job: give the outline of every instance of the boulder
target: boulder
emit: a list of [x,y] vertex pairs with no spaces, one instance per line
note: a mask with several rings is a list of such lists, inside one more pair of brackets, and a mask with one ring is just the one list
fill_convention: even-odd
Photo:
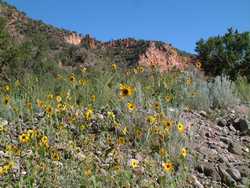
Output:
[[250,177],[250,167],[246,166],[241,166],[237,167],[237,168],[240,173],[242,177]]
[[233,186],[231,185],[236,185],[236,182],[231,176],[225,169],[225,167],[221,166],[218,167],[218,168],[220,176],[221,176],[222,182],[226,184],[226,185]]
[[227,126],[227,121],[224,119],[220,119],[217,123],[218,126],[223,127]]
[[226,170],[231,176],[232,177],[237,181],[240,181],[241,179],[241,175],[239,171],[234,167],[232,167]]
[[242,155],[243,151],[242,152],[242,148],[240,144],[235,142],[231,142],[228,147],[228,151],[234,154],[238,155]]
[[237,118],[233,123],[233,127],[237,130],[241,132],[248,132],[249,128],[247,121],[245,119]]

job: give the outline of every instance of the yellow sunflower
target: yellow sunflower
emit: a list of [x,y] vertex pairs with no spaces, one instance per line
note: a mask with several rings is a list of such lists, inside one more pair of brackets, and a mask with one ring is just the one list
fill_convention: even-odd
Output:
[[173,124],[172,120],[168,119],[163,119],[165,120],[161,120],[163,121],[161,122],[165,129],[170,129],[172,126],[172,122]]
[[51,159],[54,161],[59,161],[60,159],[60,155],[57,151],[53,151],[51,154]]
[[186,157],[188,153],[188,152],[187,148],[182,148],[181,151],[181,155],[184,157]]
[[48,147],[48,143],[49,141],[47,136],[43,136],[41,139],[40,143],[46,147]]
[[115,118],[116,118],[114,113],[112,111],[108,111],[107,113],[108,117],[109,118],[113,120],[115,120]]
[[57,97],[55,98],[57,103],[60,103],[62,101],[62,97],[58,95],[59,96],[55,96]]
[[185,130],[185,125],[183,123],[179,122],[177,126],[178,131],[181,133],[183,133]]
[[54,96],[52,95],[54,94],[48,94],[47,98],[48,100],[52,100]]
[[169,95],[165,96],[165,101],[167,102],[171,102],[173,99],[173,97]]
[[69,81],[72,83],[74,83],[76,80],[75,76],[73,75],[75,74],[71,74],[69,77]]
[[85,86],[87,84],[87,80],[81,79],[79,81],[79,85],[81,86]]
[[93,117],[93,110],[92,109],[88,109],[84,114],[85,119],[88,121],[92,119]]
[[20,143],[24,144],[28,143],[30,139],[29,134],[25,133],[24,133],[20,135],[19,134],[19,139]]
[[120,96],[124,97],[129,96],[131,96],[133,94],[134,90],[135,89],[131,86],[123,84],[120,84]]
[[112,70],[115,70],[113,71],[117,70],[117,65],[116,64],[112,64]]
[[11,170],[11,168],[12,170],[15,165],[16,164],[12,161],[8,162],[8,163],[4,165],[4,169],[5,168],[7,172]]
[[124,145],[125,143],[126,142],[124,137],[119,137],[118,140],[118,144],[120,145]]
[[152,124],[156,123],[157,119],[155,116],[151,115],[147,117],[147,121],[150,125],[154,125]]
[[4,87],[4,91],[7,93],[10,92],[10,86],[9,85],[5,85]]
[[159,102],[155,102],[153,105],[154,109],[156,110],[160,110],[160,103]]
[[4,104],[7,105],[10,103],[10,97],[8,96],[4,96],[3,101]]
[[144,67],[140,66],[139,65],[138,69],[140,73],[143,73],[144,71]]
[[138,167],[139,163],[139,161],[135,159],[131,159],[129,162],[130,167],[134,168],[133,169]]
[[164,171],[169,172],[171,172],[173,169],[173,164],[170,162],[166,162],[162,164]]
[[130,103],[130,101],[127,105],[128,110],[130,111],[134,111],[136,109],[136,105],[134,103]]
[[53,111],[53,108],[50,106],[49,105],[46,109],[46,112],[48,115],[52,115]]
[[31,138],[32,139],[36,137],[37,135],[37,130],[31,129],[30,128],[27,132],[27,133],[30,139]]

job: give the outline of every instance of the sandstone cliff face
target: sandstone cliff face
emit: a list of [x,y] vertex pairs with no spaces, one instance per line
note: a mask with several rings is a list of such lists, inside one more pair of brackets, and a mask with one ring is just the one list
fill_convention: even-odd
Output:
[[97,48],[97,44],[98,42],[95,38],[91,37],[88,33],[83,39],[83,40],[82,44],[85,45],[90,49],[96,49]]
[[[96,40],[89,35],[82,37],[78,34],[72,33],[66,37],[65,36],[65,41],[70,44],[77,45],[81,45],[87,47],[88,49],[92,49],[101,48],[108,49],[116,51],[116,56],[123,56],[126,54],[128,54],[124,56],[129,57],[132,53],[133,60],[139,65],[148,67],[152,66],[156,66],[162,71],[167,71],[171,70],[175,68],[179,70],[184,70],[187,66],[192,61],[190,57],[184,56],[178,53],[177,50],[170,45],[165,43],[160,44],[160,45],[153,41],[144,41],[143,45],[136,40],[132,39],[124,39],[116,40],[108,42],[101,42]],[[117,51],[117,48],[120,48],[120,51]],[[116,57],[112,57],[113,59]],[[130,63],[132,62],[127,62]]]
[[82,45],[90,49],[94,49],[97,48],[97,43],[98,43],[95,38],[91,37],[88,33],[86,36],[82,37],[80,34],[76,33],[71,33],[64,38],[66,43],[68,43],[74,45]]
[[70,44],[76,45],[80,45],[82,41],[82,37],[79,35],[75,33],[73,33],[65,37],[65,41]]
[[165,44],[157,48],[155,42],[150,42],[150,44],[145,53],[141,54],[138,61],[139,65],[146,66],[158,66],[161,72],[162,71],[168,71],[174,68],[181,70],[185,69],[187,65],[187,63],[191,61],[192,60],[187,57],[184,57],[177,53],[177,51],[169,45],[167,44]]

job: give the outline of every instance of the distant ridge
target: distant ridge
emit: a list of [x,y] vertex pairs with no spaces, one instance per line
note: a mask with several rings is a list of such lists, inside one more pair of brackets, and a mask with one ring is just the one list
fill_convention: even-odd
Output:
[[147,66],[158,65],[161,70],[169,70],[174,67],[178,69],[184,69],[186,65],[193,62],[195,56],[177,49],[166,43],[157,41],[136,40],[132,38],[122,39],[105,42],[97,40],[89,35],[82,35],[75,32],[63,29],[60,29],[51,25],[46,24],[39,20],[34,20],[26,16],[26,14],[17,10],[16,7],[12,6],[1,0],[0,1],[0,16],[5,19],[7,24],[7,29],[9,33],[17,43],[22,43],[26,41],[35,41],[40,40],[48,48],[49,56],[55,60],[56,62],[66,66],[76,66],[81,65],[88,66],[95,65],[102,60],[107,60],[112,63],[115,63],[123,67],[141,65]]

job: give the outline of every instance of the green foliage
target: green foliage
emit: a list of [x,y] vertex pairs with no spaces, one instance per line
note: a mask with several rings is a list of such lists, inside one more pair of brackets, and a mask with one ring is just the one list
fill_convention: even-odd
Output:
[[238,91],[238,94],[242,101],[247,104],[250,105],[250,85],[247,81],[246,78],[243,78],[241,77],[237,79],[236,84],[235,84]]
[[239,75],[246,76],[250,82],[250,33],[248,32],[239,33],[237,30],[230,28],[226,34],[222,36],[211,37],[207,40],[202,39],[197,42],[196,51],[200,60],[202,61],[203,67],[206,73],[209,75],[215,76],[223,74],[230,76],[230,79],[235,80]]
[[56,58],[49,59],[50,53],[48,46],[49,46],[47,41],[43,35],[34,34],[32,37],[32,40],[27,40],[21,43],[15,42],[8,33],[6,29],[6,21],[4,18],[0,18],[0,68],[1,78],[4,80],[19,79],[23,77],[26,72],[33,73],[37,75],[48,73],[57,74],[55,73],[60,72],[56,63]]

